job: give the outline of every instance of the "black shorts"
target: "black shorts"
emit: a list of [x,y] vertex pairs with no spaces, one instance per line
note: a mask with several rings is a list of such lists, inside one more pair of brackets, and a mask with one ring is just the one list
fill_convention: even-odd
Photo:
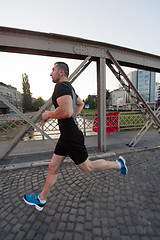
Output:
[[62,156],[66,156],[68,155],[75,163],[77,165],[82,163],[85,162],[88,157],[87,149],[86,148],[84,144],[84,137],[82,132],[80,130],[79,132],[75,134],[72,138],[73,139],[65,139],[61,137],[59,139],[55,148],[54,154]]

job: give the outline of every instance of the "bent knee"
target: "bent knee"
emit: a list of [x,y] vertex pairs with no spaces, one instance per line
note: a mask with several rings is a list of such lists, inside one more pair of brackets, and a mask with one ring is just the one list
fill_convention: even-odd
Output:
[[93,163],[88,163],[90,164],[81,164],[77,166],[80,168],[81,172],[82,171],[86,174],[88,174],[94,172],[95,170],[92,164]]

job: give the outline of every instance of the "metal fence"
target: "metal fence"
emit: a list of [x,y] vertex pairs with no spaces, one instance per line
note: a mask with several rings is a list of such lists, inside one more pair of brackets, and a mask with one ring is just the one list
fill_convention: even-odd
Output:
[[[0,115],[0,141],[5,141],[10,139],[14,137],[20,129],[21,127],[25,125],[26,121],[22,119],[16,114],[3,114],[5,115]],[[131,113],[133,112],[129,113],[125,113],[119,114],[118,121],[118,126],[119,130],[117,131],[127,130],[138,129],[143,127],[143,125],[147,122],[146,117],[142,114]],[[86,136],[95,135],[98,133],[94,131],[93,130],[93,126],[95,131],[96,126],[94,125],[95,119],[95,114],[89,113],[83,113],[77,117],[77,120],[80,128],[84,134]],[[49,119],[48,121],[44,123],[40,121],[36,124],[49,135],[53,138],[58,138],[59,136],[59,132],[58,121],[54,119]],[[44,139],[44,137],[38,132],[34,129],[32,128],[26,135],[23,140],[27,140],[31,139],[36,140]],[[109,116],[106,121],[107,127],[112,127],[115,120],[115,116]],[[32,114],[26,114],[27,118],[32,118],[34,114],[35,113],[30,113]]]

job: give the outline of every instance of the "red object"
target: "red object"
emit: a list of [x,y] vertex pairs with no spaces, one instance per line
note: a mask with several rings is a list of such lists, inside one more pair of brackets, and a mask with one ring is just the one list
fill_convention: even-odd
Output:
[[[111,113],[106,113],[106,133],[110,133],[115,131],[119,129],[118,124],[118,118],[119,112],[113,112]],[[95,119],[93,123],[93,130],[94,132],[98,132],[98,123],[97,112],[95,115]]]

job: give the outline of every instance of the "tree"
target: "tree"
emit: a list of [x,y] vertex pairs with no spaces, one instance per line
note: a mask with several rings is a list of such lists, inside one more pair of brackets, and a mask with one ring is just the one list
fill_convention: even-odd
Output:
[[108,101],[110,98],[110,93],[108,89],[106,89],[106,100]]
[[[97,108],[97,96],[95,95],[88,95],[88,96],[84,102],[85,102],[85,105],[89,105],[90,107],[90,109],[94,109]],[[108,101],[110,97],[110,93],[108,89],[106,89],[106,104],[107,102]]]
[[28,76],[25,72],[23,75],[22,73],[22,82],[23,98],[23,105],[24,111],[32,111],[32,96],[30,90],[30,86]]
[[110,98],[110,93],[108,89],[106,89],[106,104],[108,107]]
[[40,108],[41,107],[44,105],[45,101],[40,97],[36,98],[38,99],[31,99],[33,100],[32,105],[33,107],[33,111],[38,111]]
[[88,96],[85,101],[85,105],[89,105],[90,107],[90,109],[94,109],[97,108],[97,96],[95,95],[88,95]]

